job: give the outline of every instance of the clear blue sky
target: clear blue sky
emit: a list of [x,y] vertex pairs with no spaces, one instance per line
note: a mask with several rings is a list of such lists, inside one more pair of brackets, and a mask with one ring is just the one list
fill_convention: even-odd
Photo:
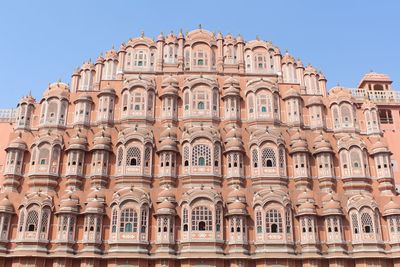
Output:
[[394,86],[399,89],[400,69],[400,1],[316,1],[312,0],[302,1],[235,1],[200,0],[120,1],[80,0],[56,1],[52,0],[32,1],[11,0],[0,3],[0,49],[1,53],[0,76],[0,108],[14,107],[20,97],[30,90],[36,99],[40,99],[48,83],[60,79],[69,82],[73,69],[89,58],[94,59],[102,52],[135,36],[139,36],[142,29],[148,37],[155,37],[160,32],[178,32],[180,28],[191,30],[197,27],[200,22],[206,30],[243,35],[246,40],[253,39],[258,35],[265,40],[270,40],[284,52],[286,48],[296,57],[300,57],[305,64],[311,63],[326,74],[329,88],[339,83],[344,86],[355,87],[363,74],[370,70],[387,73],[395,81]]

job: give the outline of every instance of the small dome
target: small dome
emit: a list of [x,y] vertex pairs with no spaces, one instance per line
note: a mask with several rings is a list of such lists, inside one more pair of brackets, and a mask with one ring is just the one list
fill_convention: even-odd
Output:
[[316,215],[315,204],[310,201],[306,200],[308,201],[301,203],[298,209],[298,215]]
[[66,150],[76,149],[77,150],[82,150],[86,151],[87,149],[87,141],[86,137],[79,133],[76,134],[76,135],[69,140],[69,144]]
[[245,199],[246,195],[244,190],[240,188],[235,188],[229,192],[227,196],[229,200],[230,199]]
[[295,89],[291,88],[283,94],[283,98],[284,100],[290,98],[300,98],[300,96],[299,91],[298,93]]
[[317,70],[312,65],[308,65],[305,69],[305,73],[317,73]]
[[167,188],[163,190],[158,194],[158,198],[169,198],[167,199],[175,198],[175,190],[173,189]]
[[158,152],[165,151],[171,151],[178,152],[177,144],[176,141],[175,141],[170,138],[165,138],[161,143],[159,147]]
[[243,43],[244,41],[244,40],[240,34],[239,34],[237,38],[236,39],[238,43]]
[[162,81],[162,85],[161,83],[162,89],[161,96],[166,95],[173,95],[178,96],[179,91],[179,87],[178,80],[172,76],[166,76]]
[[299,203],[302,203],[307,201],[310,200],[314,201],[314,194],[312,190],[306,189],[297,196],[297,199]]
[[329,153],[333,152],[333,150],[329,140],[326,140],[322,133],[314,139],[314,150],[313,154],[316,154],[324,152],[329,152]]
[[325,80],[326,82],[326,78],[325,75],[321,72],[319,72],[319,79],[317,80]]
[[161,32],[157,37],[157,41],[164,41],[165,39],[163,33]]
[[230,129],[227,133],[225,137],[226,139],[233,138],[240,138],[241,140],[242,136],[242,135],[239,129],[234,127],[235,128]]
[[106,132],[103,130],[104,131],[100,131],[94,135],[94,144],[92,150],[104,150],[111,151],[111,135]]
[[115,96],[116,94],[115,90],[112,88],[110,83],[107,83],[105,87],[106,88],[101,89],[101,90],[98,94],[97,96],[99,97],[103,95],[110,95]]
[[44,97],[45,99],[53,97],[59,98],[63,98],[68,99],[70,94],[69,87],[66,83],[58,82],[50,84],[46,91],[44,93]]
[[19,104],[25,103],[28,104],[34,104],[36,102],[35,97],[34,99],[30,93],[29,95],[25,96],[24,96],[20,99]]
[[282,58],[282,61],[281,59],[282,64],[290,63],[294,63],[295,61],[295,60],[292,55],[290,55],[286,50],[286,52]]
[[307,108],[308,106],[317,105],[324,105],[323,102],[322,97],[320,96],[313,96],[309,98],[307,102],[307,106],[306,104]]
[[68,192],[61,198],[60,203],[60,208],[59,212],[69,212],[76,213],[78,212],[79,204],[79,197],[73,193],[72,192]]
[[159,204],[158,204],[157,208],[158,210],[161,209],[175,209],[175,205],[169,201],[165,200],[164,201]]
[[113,60],[117,60],[118,59],[118,55],[115,49],[113,48],[109,50],[108,50],[105,55],[105,60],[109,60],[109,59]]
[[400,204],[397,200],[395,201],[394,202],[392,198],[384,207],[384,209],[383,216],[394,215],[399,215],[400,213]]
[[13,213],[14,213],[14,208],[11,202],[8,198],[8,196],[5,196],[0,202],[0,212]]
[[386,74],[374,72],[370,72],[366,74],[365,74],[363,78],[361,79],[364,81],[376,81],[391,82],[391,81],[390,77]]
[[225,152],[232,151],[242,151],[244,150],[242,141],[238,138],[232,138],[226,143],[225,148]]
[[91,192],[87,195],[87,198],[88,200],[93,199],[105,199],[105,196],[103,192],[98,190],[95,190]]
[[323,208],[322,211],[323,215],[327,216],[328,215],[343,215],[342,209],[339,201],[336,200],[332,198],[331,199],[323,204]]
[[89,94],[83,93],[81,94],[80,94],[74,102],[74,103],[81,102],[89,102],[93,103],[92,97]]
[[23,151],[27,150],[27,146],[24,140],[19,136],[18,137],[12,140],[8,145],[6,149],[8,151],[10,149],[14,149],[25,150]]
[[375,141],[371,147],[371,153],[372,155],[378,153],[390,153],[390,151],[385,141],[381,138],[379,138],[379,139]]
[[88,203],[86,206],[86,211],[90,209],[95,209],[99,210],[104,208],[104,203],[101,201],[95,200],[93,200],[89,202]]
[[228,210],[244,210],[246,209],[246,205],[243,203],[239,201],[235,201],[235,202],[228,204]]
[[161,132],[160,136],[160,140],[169,139],[177,140],[177,134],[174,128],[167,127],[166,129]]

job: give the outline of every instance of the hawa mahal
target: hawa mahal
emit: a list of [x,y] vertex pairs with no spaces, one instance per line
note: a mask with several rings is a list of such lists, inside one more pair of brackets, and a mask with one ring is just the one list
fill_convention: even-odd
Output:
[[159,35],[155,40],[142,35],[101,54],[94,62],[88,61],[74,71],[69,84],[59,81],[48,85],[40,99],[27,95],[20,100],[16,109],[0,110],[2,137],[0,141],[0,266],[85,267],[109,266],[114,267],[197,267],[326,266],[335,267],[400,266],[400,201],[397,191],[400,187],[400,94],[392,89],[388,75],[373,72],[367,73],[355,89],[338,86],[327,90],[325,76],[312,65],[306,66],[287,52],[283,53],[269,41],[257,40],[246,41],[240,36],[216,34],[200,28],[186,33]]

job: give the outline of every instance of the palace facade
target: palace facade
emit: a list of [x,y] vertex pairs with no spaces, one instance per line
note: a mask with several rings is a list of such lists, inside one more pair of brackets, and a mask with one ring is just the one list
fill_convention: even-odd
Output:
[[400,201],[396,190],[400,175],[397,164],[400,160],[399,125],[400,95],[391,88],[391,79],[386,75],[372,72],[365,75],[356,90],[336,86],[327,92],[325,76],[311,65],[305,66],[287,52],[283,53],[270,42],[260,40],[244,41],[241,36],[215,34],[200,28],[187,33],[159,35],[155,41],[143,35],[123,43],[118,50],[111,49],[94,62],[87,61],[73,72],[70,84],[59,81],[48,85],[41,99],[35,100],[30,94],[21,99],[12,118],[0,126],[3,133],[0,146],[5,149],[0,160],[3,165],[0,199],[0,263],[4,266],[158,266],[236,267],[269,266],[400,266]]

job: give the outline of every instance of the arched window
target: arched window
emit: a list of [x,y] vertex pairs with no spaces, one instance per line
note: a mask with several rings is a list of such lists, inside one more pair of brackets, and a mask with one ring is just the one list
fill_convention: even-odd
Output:
[[211,166],[211,150],[209,147],[209,146],[202,144],[197,144],[199,145],[195,145],[192,150],[192,166]]
[[28,213],[26,222],[26,226],[25,230],[29,232],[33,232],[37,231],[38,225],[39,215],[37,211],[35,210],[30,210]]
[[275,152],[273,149],[269,148],[266,148],[262,150],[262,161],[263,167],[276,167],[276,157]]
[[339,128],[340,126],[339,115],[339,111],[337,106],[333,106],[332,109],[333,121],[333,125],[335,129]]
[[120,232],[137,232],[137,225],[138,221],[136,210],[135,212],[133,208],[126,208],[121,211],[120,224]]
[[212,231],[213,220],[212,219],[212,213],[210,209],[204,206],[198,206],[193,209],[191,219],[192,217],[192,230],[195,231]]
[[263,232],[262,225],[262,215],[261,211],[257,211],[256,214],[256,230],[258,234],[262,233]]
[[248,96],[248,100],[249,112],[250,114],[254,113],[254,97],[252,94]]
[[365,212],[361,214],[361,220],[363,233],[373,233],[374,231],[372,219],[370,215],[370,214],[367,213]]
[[127,151],[126,161],[126,165],[129,166],[140,166],[141,164],[141,153],[139,148],[137,147],[129,147]]
[[279,211],[275,209],[271,209],[266,212],[266,222],[265,220],[266,226],[266,232],[269,233],[282,233],[282,217]]
[[138,67],[143,67],[147,66],[147,62],[148,58],[147,52],[143,50],[138,50],[137,52],[136,50],[134,57],[133,66]]
[[253,149],[252,151],[252,155],[253,167],[256,168],[258,167],[258,151],[257,149]]
[[205,107],[204,108],[204,103],[205,102],[199,101],[197,105],[197,107],[199,110],[203,110]]
[[342,104],[341,107],[341,114],[342,122],[344,127],[349,127],[353,125],[352,117],[351,113],[351,109],[349,104]]
[[183,155],[184,165],[185,167],[189,166],[189,147],[186,145],[183,150]]
[[354,234],[358,234],[359,232],[358,217],[356,213],[352,213],[354,214],[351,214],[351,219],[353,231]]
[[186,232],[188,231],[188,225],[189,221],[188,216],[188,212],[187,208],[184,208],[183,211],[183,221],[182,219],[183,227],[183,231]]

